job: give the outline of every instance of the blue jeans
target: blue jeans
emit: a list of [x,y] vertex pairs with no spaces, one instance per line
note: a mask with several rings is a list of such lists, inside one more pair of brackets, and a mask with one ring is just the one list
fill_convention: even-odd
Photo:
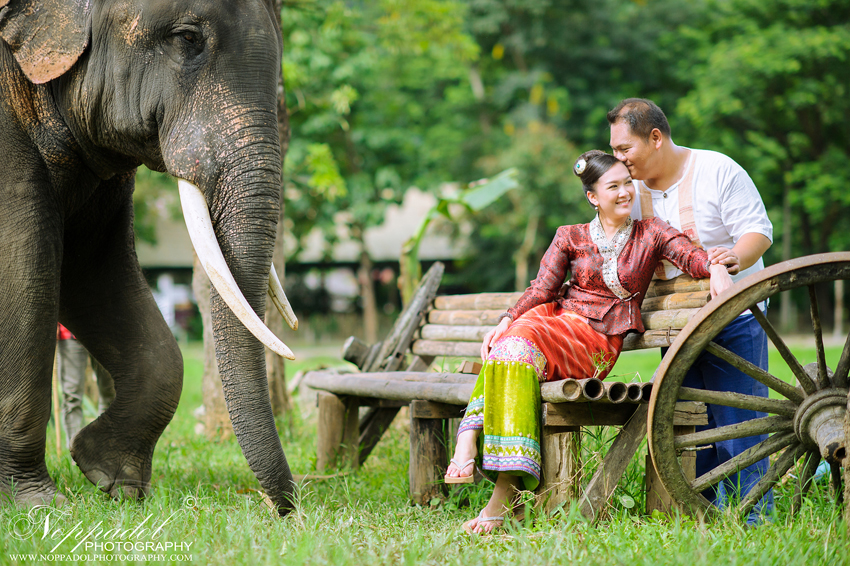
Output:
[[[708,352],[703,352],[689,370],[681,386],[716,391],[728,391],[763,397],[768,397],[768,387],[760,383]],[[737,318],[719,333],[712,341],[763,369],[768,370],[767,336],[752,314]],[[742,498],[769,469],[769,459],[765,458],[729,477],[718,484],[705,490],[702,494],[716,506],[723,507],[730,497]],[[767,438],[768,434],[718,442],[696,453],[696,477],[700,476]],[[717,405],[707,405],[708,425],[696,427],[697,431],[715,428],[766,416],[766,413]],[[773,508],[773,494],[771,489],[758,503],[748,519],[748,523],[758,522],[760,514],[769,514]]]

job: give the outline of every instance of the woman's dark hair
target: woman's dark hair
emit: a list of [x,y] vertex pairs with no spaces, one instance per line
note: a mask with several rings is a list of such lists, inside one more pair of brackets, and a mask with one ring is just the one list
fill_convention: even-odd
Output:
[[591,150],[582,154],[576,161],[573,168],[573,172],[581,179],[586,198],[588,193],[594,191],[594,185],[599,179],[603,175],[613,166],[619,162],[613,155],[599,150]]

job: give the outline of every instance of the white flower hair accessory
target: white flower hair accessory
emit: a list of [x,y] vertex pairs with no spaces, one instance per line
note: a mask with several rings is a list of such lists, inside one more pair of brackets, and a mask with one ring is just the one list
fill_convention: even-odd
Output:
[[579,159],[576,163],[574,167],[575,174],[580,176],[585,171],[587,164],[586,160],[584,159]]

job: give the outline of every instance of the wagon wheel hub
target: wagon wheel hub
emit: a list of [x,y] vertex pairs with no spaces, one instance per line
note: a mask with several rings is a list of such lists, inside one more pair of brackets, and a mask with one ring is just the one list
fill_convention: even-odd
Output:
[[818,450],[822,458],[831,464],[840,465],[846,456],[844,425],[844,418],[847,405],[848,389],[838,388],[830,388],[819,391],[808,397],[801,403],[794,416],[794,431],[802,444],[808,448]]

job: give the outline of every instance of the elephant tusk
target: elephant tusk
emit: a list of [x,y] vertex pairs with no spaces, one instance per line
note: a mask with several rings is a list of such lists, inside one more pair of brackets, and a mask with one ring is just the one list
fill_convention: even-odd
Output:
[[178,179],[178,186],[185,220],[193,246],[211,282],[224,301],[237,317],[255,337],[279,355],[289,359],[294,359],[294,354],[264,323],[248,303],[238,286],[225,260],[215,235],[205,197],[199,188],[191,183],[182,179]]
[[270,271],[268,294],[284,319],[292,330],[298,330],[298,320],[285,293],[279,278],[273,264],[272,265]]

